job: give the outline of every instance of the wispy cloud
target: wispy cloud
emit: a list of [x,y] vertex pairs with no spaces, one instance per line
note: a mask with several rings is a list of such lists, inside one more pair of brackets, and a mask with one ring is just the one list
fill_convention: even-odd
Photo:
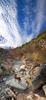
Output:
[[27,33],[30,31],[32,20],[32,7],[30,10],[31,3],[32,5],[32,0],[25,0],[25,6],[24,10],[25,14],[24,25],[24,29],[25,33],[29,34]]
[[[23,33],[26,33],[24,34],[25,39],[24,40],[25,42],[29,42],[33,38],[33,34],[30,31],[32,26],[32,0],[25,0],[25,8],[24,8],[24,12],[25,12],[25,19],[24,19],[24,22],[23,25],[24,25],[24,30]],[[29,35],[29,32],[30,32],[30,35]],[[31,6],[31,7],[30,6]],[[31,9],[30,9],[31,8]]]
[[3,43],[1,44],[0,42],[0,46],[6,45],[10,46],[9,45],[12,47],[16,47],[22,44],[22,40],[20,32],[20,30],[17,19],[17,8],[15,7],[16,5],[14,0],[11,1],[11,4],[8,4],[8,2],[6,2],[7,4],[6,3],[7,7],[5,5],[5,1],[3,0],[3,2],[1,2],[0,9],[0,35],[2,35],[7,41],[4,45]]
[[41,28],[44,21],[44,16],[45,4],[45,0],[38,0],[37,3],[37,7],[36,16],[34,24],[36,24],[34,26],[36,34],[37,33],[39,33]]
[[[25,30],[24,30],[27,35],[27,37],[26,38],[28,38],[28,41],[30,41],[34,36],[38,35],[40,33],[40,30],[42,26],[44,21],[44,17],[45,17],[44,12],[45,12],[45,3],[46,3],[46,0],[38,0],[36,1],[36,4],[32,10],[32,4],[33,3],[32,0],[25,0],[26,1],[25,9],[24,10],[25,10],[25,20],[24,20],[24,28]],[[35,17],[34,20],[31,18],[34,17],[34,16],[32,16],[32,12],[34,12],[35,13]],[[31,32],[30,35],[28,36],[28,33],[31,28],[32,31],[30,31]],[[31,9],[30,9],[30,6],[31,6]],[[31,5],[30,5],[31,4]]]

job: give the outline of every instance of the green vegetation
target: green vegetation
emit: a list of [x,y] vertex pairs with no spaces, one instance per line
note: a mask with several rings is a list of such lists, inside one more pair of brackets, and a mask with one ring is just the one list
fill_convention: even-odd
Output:
[[[35,38],[33,40],[26,44],[21,47],[24,53],[23,52],[24,55],[27,59],[30,58],[35,61],[40,63],[43,62],[41,63],[46,63],[46,31],[40,34]],[[26,57],[25,55],[26,52]]]
[[42,39],[46,38],[46,31],[38,35],[36,39],[40,41]]

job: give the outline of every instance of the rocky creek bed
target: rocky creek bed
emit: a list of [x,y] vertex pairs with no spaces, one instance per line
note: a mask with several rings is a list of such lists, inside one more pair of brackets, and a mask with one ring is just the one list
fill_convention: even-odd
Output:
[[13,63],[9,65],[9,64],[6,63],[8,62],[1,63],[0,68],[0,100],[46,100],[46,64],[35,64],[37,63],[30,61],[31,62],[16,61],[18,62],[15,61],[13,62],[11,62]]

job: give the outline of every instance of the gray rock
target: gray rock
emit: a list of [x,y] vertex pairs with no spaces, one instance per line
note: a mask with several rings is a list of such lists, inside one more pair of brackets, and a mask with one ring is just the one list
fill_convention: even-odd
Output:
[[0,100],[6,100],[6,98],[5,93],[1,93],[0,98]]
[[25,90],[27,88],[27,84],[25,80],[23,80],[23,79],[19,81],[20,80],[13,78],[15,77],[10,77],[10,79],[9,79],[4,83],[7,85],[21,90]]
[[15,98],[16,100],[16,95],[15,94],[10,88],[6,88],[4,91],[6,95],[6,97],[7,97],[10,98],[8,97]]
[[35,90],[36,90],[46,83],[46,64],[43,65],[39,67],[41,67],[41,70],[39,74],[32,82],[32,89]]
[[3,72],[1,68],[0,70],[0,74],[1,76]]
[[40,88],[40,86],[44,83],[41,79],[39,75],[38,77],[35,77],[37,78],[32,81],[32,89],[34,90],[38,90],[36,89]]
[[42,67],[40,74],[41,78],[45,83],[46,81],[46,64],[44,64],[40,67]]

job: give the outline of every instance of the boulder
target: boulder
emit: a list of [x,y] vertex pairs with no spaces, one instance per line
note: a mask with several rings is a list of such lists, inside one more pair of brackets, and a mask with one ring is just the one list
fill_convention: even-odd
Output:
[[41,67],[40,70],[41,68],[39,75],[35,77],[32,81],[32,89],[35,90],[36,90],[46,83],[46,64],[41,65],[43,66],[39,66]]
[[25,80],[23,79],[22,78],[19,82],[19,80],[14,78],[15,77],[12,77],[8,79],[5,83],[7,85],[11,87],[17,88],[18,89],[23,90],[27,89],[27,84]]
[[34,91],[41,87],[41,85],[45,82],[42,81],[40,76],[37,76],[32,82],[32,90]]

